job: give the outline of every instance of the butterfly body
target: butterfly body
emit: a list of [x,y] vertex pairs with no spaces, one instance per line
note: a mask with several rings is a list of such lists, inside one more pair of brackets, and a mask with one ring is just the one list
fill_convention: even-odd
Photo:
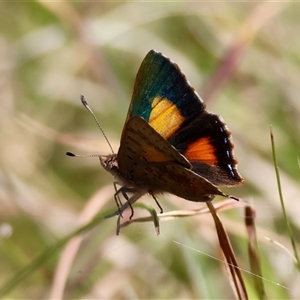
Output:
[[[215,195],[229,196],[218,189],[217,185],[233,186],[241,184],[243,180],[237,170],[237,162],[234,157],[230,133],[221,117],[207,111],[204,102],[191,86],[177,65],[160,53],[151,50],[146,56],[138,72],[135,83],[131,102],[123,130],[118,154],[100,157],[101,165],[114,176],[121,187],[116,193],[115,199],[121,192],[128,201],[130,205],[144,194],[148,193],[152,195],[163,193],[170,193],[187,200],[199,202],[212,200]],[[119,211],[120,214],[129,204],[125,204]]]

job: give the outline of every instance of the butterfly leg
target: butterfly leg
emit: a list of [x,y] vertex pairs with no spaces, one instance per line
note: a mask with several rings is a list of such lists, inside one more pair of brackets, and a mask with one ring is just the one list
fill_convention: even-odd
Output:
[[[122,217],[122,212],[129,206],[131,210],[131,214],[129,218],[131,220],[134,214],[134,210],[132,206],[132,204],[142,196],[143,195],[138,194],[134,194],[129,198],[127,194],[127,193],[132,192],[136,191],[135,190],[131,188],[127,188],[123,186],[118,191],[117,189],[116,194],[122,193],[127,202],[125,204],[118,208],[119,213],[117,221],[116,235],[119,235],[120,230],[121,226],[120,218]],[[117,196],[118,198],[118,195]]]
[[132,206],[129,200],[130,199],[127,193],[134,193],[135,191],[135,189],[126,187],[125,186],[121,186],[121,188],[117,189],[118,182],[113,182],[114,186],[115,192],[114,196],[116,204],[118,208],[120,218],[121,216],[122,218],[122,213],[127,207],[128,206],[123,207],[123,204],[120,198],[119,194],[122,193],[123,196],[126,200],[131,210],[131,214],[130,219],[133,217],[134,213],[133,207]]
[[117,219],[116,236],[117,235],[118,236],[119,235],[121,226],[120,219],[121,216],[119,215]]
[[[131,188],[123,186],[117,191],[118,195],[120,193],[122,193],[123,197],[125,198],[127,202],[119,208],[120,216],[122,216],[122,212],[129,206],[131,210],[131,214],[129,218],[132,219],[133,215],[134,215],[134,211],[132,205],[132,203],[136,201],[140,196],[139,196],[136,200],[134,196],[135,196],[136,190],[133,188]],[[133,196],[132,196],[129,198],[127,194],[128,193],[133,193]]]
[[155,201],[160,210],[160,213],[163,213],[163,209],[157,199],[154,195],[155,194],[150,193],[153,198]]
[[[134,194],[136,193],[136,189],[130,187],[122,186],[118,189],[117,185],[119,185],[119,183],[117,182],[113,182],[114,186],[115,192],[114,196],[116,204],[118,208],[118,214],[115,213],[105,217],[108,218],[112,216],[117,215],[118,215],[121,217],[124,210],[129,206],[131,210],[130,220],[131,219],[133,218],[134,212],[132,205],[132,203],[136,201],[138,199],[135,199],[134,195],[131,197],[128,196],[128,193],[132,193]],[[121,192],[123,196],[126,200],[126,202],[127,203],[123,204],[120,198],[120,194]],[[138,198],[142,196],[140,194],[140,196]]]
[[128,199],[130,199],[127,194],[129,191],[125,188],[127,187],[121,187],[120,189],[116,191],[115,195],[115,199],[117,198],[119,199],[119,203],[121,203],[121,208],[119,205],[118,207],[119,213],[119,217],[123,217],[122,216],[123,211],[127,208],[127,204],[124,208],[121,201],[120,200],[119,195],[121,192],[123,196],[126,200],[131,210],[131,214],[130,219],[131,219],[134,213],[133,207],[132,206]]
[[[117,187],[118,183],[119,182],[115,182],[113,183],[115,191],[114,197],[119,213],[119,214],[122,218],[122,212],[120,210],[120,206],[121,208],[123,204],[119,196],[120,193],[122,189],[122,187],[118,189]],[[123,196],[128,202],[128,198],[127,194],[126,197],[122,191]]]
[[[120,219],[122,215],[121,214],[125,209],[129,206],[131,210],[131,214],[129,218],[131,220],[134,214],[134,210],[133,209],[132,204],[140,198],[144,193],[143,194],[135,193],[129,198],[127,194],[127,192],[132,192],[136,190],[124,187],[122,187],[116,192],[120,193],[121,191],[123,195],[127,202],[119,208],[120,213],[118,216],[117,223],[116,235],[119,235],[121,224]],[[155,197],[152,195],[154,197],[155,201],[156,201]]]

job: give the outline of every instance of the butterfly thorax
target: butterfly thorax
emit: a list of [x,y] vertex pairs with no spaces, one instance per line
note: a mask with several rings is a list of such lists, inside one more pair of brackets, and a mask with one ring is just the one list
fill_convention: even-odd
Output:
[[133,181],[129,178],[128,174],[122,174],[118,162],[118,158],[117,154],[110,154],[112,155],[103,156],[99,156],[101,164],[104,168],[106,170],[113,175],[116,180],[116,182],[120,184],[122,186],[133,189],[133,186],[135,191],[140,190],[140,189],[135,183],[133,179]]

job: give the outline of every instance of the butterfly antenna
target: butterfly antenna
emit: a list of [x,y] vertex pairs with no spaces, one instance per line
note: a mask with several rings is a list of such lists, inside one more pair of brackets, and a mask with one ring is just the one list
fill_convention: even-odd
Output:
[[84,96],[82,94],[81,96],[81,101],[82,103],[85,107],[90,113],[93,117],[97,125],[101,131],[109,146],[112,152],[113,155],[114,153],[113,149],[105,133],[100,124],[91,108],[89,106]]
[[66,152],[67,157],[68,156],[75,157],[87,158],[85,157],[99,157],[101,156],[97,154],[85,155],[81,155],[75,154],[71,152]]

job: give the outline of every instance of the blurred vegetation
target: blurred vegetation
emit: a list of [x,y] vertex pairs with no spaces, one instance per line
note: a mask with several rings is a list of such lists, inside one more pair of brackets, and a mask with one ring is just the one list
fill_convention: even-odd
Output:
[[[81,154],[110,154],[108,145],[91,117],[81,104],[79,98],[81,94],[85,95],[116,151],[130,100],[135,76],[142,59],[150,49],[159,50],[178,64],[212,111],[222,115],[233,134],[240,172],[246,180],[244,186],[226,191],[249,202],[256,211],[257,233],[265,287],[268,299],[300,299],[299,274],[291,257],[280,247],[269,241],[266,237],[291,250],[291,248],[279,201],[270,145],[269,124],[273,127],[286,208],[297,242],[300,243],[300,192],[298,159],[300,146],[300,80],[300,8],[298,3],[245,2],[241,3],[223,2],[214,3],[180,2],[35,2],[1,2],[0,7],[0,185],[0,287],[41,253],[98,213],[104,214],[115,207],[113,196],[113,178],[102,169],[97,158],[75,159],[65,156],[66,150]],[[152,222],[135,224],[122,229],[119,237],[115,235],[116,219],[112,218],[102,222],[97,227],[80,237],[61,252],[53,252],[45,263],[10,292],[10,299],[24,298],[29,299],[55,298],[76,299],[230,299],[234,297],[222,261],[214,224],[210,215],[201,215],[161,222],[161,235],[157,238]],[[250,271],[243,209],[219,213],[225,227],[228,231],[241,268]],[[159,198],[164,211],[199,208],[203,205],[164,195]],[[243,274],[250,298],[256,298],[252,274],[244,270]],[[149,196],[139,201],[155,205]],[[143,215],[144,211],[137,210],[136,215]]]

